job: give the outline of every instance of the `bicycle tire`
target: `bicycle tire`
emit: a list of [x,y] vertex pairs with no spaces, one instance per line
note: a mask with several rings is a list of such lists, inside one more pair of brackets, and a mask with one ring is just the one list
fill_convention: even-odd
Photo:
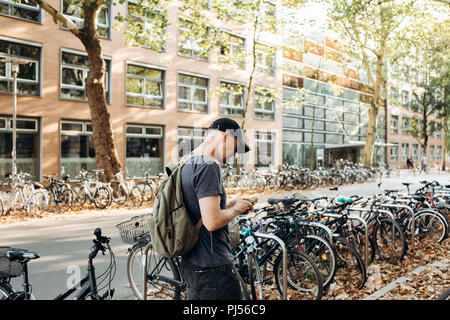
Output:
[[154,189],[150,184],[145,182],[141,182],[136,185],[142,192],[143,196],[143,202],[148,203],[146,202],[151,202],[155,197],[155,193]]
[[[322,278],[320,272],[314,262],[305,254],[296,248],[294,247],[289,248],[287,253],[288,257],[287,266],[287,283],[289,288],[294,289],[287,292],[287,296],[292,299],[307,300],[319,300],[322,298],[323,288]],[[279,254],[274,263],[274,270],[276,286],[280,294],[283,295],[283,292],[281,284],[283,279],[282,274],[283,268],[282,266],[283,254]]]
[[0,301],[7,300],[11,295],[15,293],[15,292],[9,284],[5,282],[0,282]]
[[58,209],[58,211],[66,212],[71,209],[74,204],[75,199],[75,195],[73,190],[68,188],[65,188],[61,193],[59,197],[58,201],[56,201],[56,205]]
[[[170,279],[178,281],[181,281],[181,275],[179,270],[173,260],[161,257],[151,248],[146,256],[147,260],[147,299],[152,300],[168,299],[175,300],[180,299],[181,294],[180,289],[175,287],[165,280]],[[135,295],[139,300],[143,300],[142,284],[143,278],[142,271],[144,267],[143,253],[144,247],[140,246],[131,250],[127,260],[127,275],[131,289]]]
[[303,244],[303,252],[309,256],[313,260],[322,276],[323,288],[325,288],[330,285],[334,278],[336,271],[336,254],[334,249],[328,241],[321,237],[316,235],[307,235]]
[[[415,236],[426,233],[433,239],[438,243],[442,243],[448,236],[448,225],[446,219],[439,213],[435,211],[431,210],[423,210],[414,214],[415,231]],[[411,230],[412,224],[411,219],[408,220],[407,230]],[[430,223],[434,223],[437,222],[436,226],[430,228]]]
[[136,185],[131,188],[131,190],[130,197],[134,207],[138,207],[142,206],[144,198],[142,190],[137,186]]
[[119,205],[122,204],[126,203],[126,202],[128,199],[128,194],[121,183],[116,182],[112,182],[117,185],[113,186],[111,186],[112,188],[112,201]]
[[44,212],[47,207],[48,203],[48,194],[42,190],[36,190],[38,191],[33,191],[32,197],[28,200],[27,205],[26,203],[27,214],[31,216],[39,216]]
[[73,191],[75,192],[75,199],[74,204],[78,209],[82,209],[87,200],[87,195],[83,185],[82,184],[78,184],[73,187]]
[[362,258],[355,247],[342,237],[336,238],[334,243],[337,256],[337,268],[335,276],[335,279],[345,282],[351,281],[351,284],[359,289],[363,288],[366,282],[367,278],[367,274],[366,270],[365,265]]
[[[261,271],[259,263],[255,253],[253,253],[247,256],[247,262],[248,274],[251,292],[252,300],[263,300],[263,295],[262,288],[263,280]],[[256,287],[255,285],[256,282]]]
[[111,200],[111,193],[109,189],[104,186],[100,186],[97,190],[93,200],[95,206],[99,209],[104,209],[110,204]]
[[[397,222],[389,218],[381,218],[378,222],[374,227],[372,233],[372,237],[375,250],[379,258],[384,261],[391,264],[396,264],[403,259],[406,253],[407,248],[406,239],[402,229]],[[395,231],[392,233],[392,226],[394,226]],[[394,243],[392,246],[392,237],[394,237]],[[386,247],[381,247],[382,244],[387,245]],[[390,231],[391,234],[385,234]],[[396,246],[398,243],[400,247]]]

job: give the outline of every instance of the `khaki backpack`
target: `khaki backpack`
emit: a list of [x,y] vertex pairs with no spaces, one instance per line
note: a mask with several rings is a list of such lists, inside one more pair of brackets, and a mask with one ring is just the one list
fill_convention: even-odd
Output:
[[168,177],[162,182],[154,203],[153,212],[148,221],[150,229],[151,243],[159,255],[169,258],[175,258],[184,255],[194,248],[198,241],[198,237],[202,223],[202,218],[194,225],[185,207],[182,194],[181,179],[181,170],[185,163],[196,157],[200,157],[202,155],[189,154],[176,164],[170,164],[165,167]]

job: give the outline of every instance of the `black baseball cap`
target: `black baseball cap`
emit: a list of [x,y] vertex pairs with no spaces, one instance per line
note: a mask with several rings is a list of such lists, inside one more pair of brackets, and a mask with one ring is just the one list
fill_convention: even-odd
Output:
[[210,125],[208,129],[211,130],[218,130],[224,132],[229,131],[233,136],[237,138],[238,145],[237,146],[237,153],[245,153],[250,151],[250,147],[246,144],[244,139],[242,130],[237,122],[229,118],[219,118]]

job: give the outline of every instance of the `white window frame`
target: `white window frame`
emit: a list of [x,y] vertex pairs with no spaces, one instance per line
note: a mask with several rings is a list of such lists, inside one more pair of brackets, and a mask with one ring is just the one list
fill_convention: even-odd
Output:
[[[16,119],[16,125],[18,121],[26,121],[33,122],[35,128],[33,129],[28,129],[18,128],[16,127],[16,131],[21,132],[39,132],[38,124],[38,120],[36,119],[18,117]],[[5,121],[5,126],[4,128],[0,128],[1,131],[9,131],[7,132],[13,131],[13,126],[11,122],[13,121],[13,117],[11,116],[2,116],[0,119]]]
[[436,152],[436,160],[440,161],[441,159],[442,161],[442,155],[443,157],[442,152],[442,145],[437,145]]
[[390,149],[390,161],[393,162],[398,162],[399,160],[399,147],[397,143],[395,146],[391,146]]
[[[192,23],[191,21],[179,19],[178,21],[179,25],[178,30],[178,39],[177,43],[178,47],[178,54],[184,57],[196,59],[209,62],[210,60],[209,56],[210,50],[206,50],[202,48],[197,46],[197,43],[202,39],[195,39],[192,34],[192,30],[186,27],[183,27],[183,24],[188,24]],[[179,39],[180,39],[180,35],[182,31],[189,33],[189,39],[185,43],[181,43]],[[192,53],[189,55],[183,54],[180,50],[181,47],[185,50],[188,50]],[[206,53],[207,55],[206,57],[202,54]],[[208,32],[209,34],[209,29]]]
[[[272,110],[270,111],[263,109],[261,104],[257,102],[256,96],[259,95],[263,96],[264,95],[256,90],[259,88],[255,88],[254,110],[254,112],[255,119],[263,120],[267,120],[271,121],[275,120],[275,111],[276,107],[275,104],[275,96],[271,102],[270,103],[272,107]],[[266,114],[270,114],[273,115],[272,119],[265,119],[257,117],[256,114],[258,112]],[[267,94],[270,95],[270,93]]]
[[[275,77],[276,76],[276,48],[273,47],[269,45],[261,43],[257,43],[256,47],[255,48],[255,56],[261,55],[261,58],[263,62],[263,64],[259,63],[258,59],[256,59],[255,66],[256,66],[256,70],[261,72],[267,75]],[[262,46],[270,48],[275,50],[273,53],[266,52],[263,50],[257,50],[258,46]],[[266,58],[269,56],[273,56],[273,65],[269,67],[266,63]]]
[[402,143],[401,146],[402,150],[400,151],[402,152],[401,156],[402,162],[406,162],[409,157],[410,148],[410,144],[408,143]]
[[393,134],[398,135],[399,133],[399,116],[395,115],[391,115],[390,128],[390,133]]
[[[87,66],[72,65],[63,62],[63,53],[65,53],[87,57],[86,53],[79,51],[61,48],[60,53],[60,100],[66,100],[87,102],[87,98],[85,84],[85,80],[87,77],[89,71],[89,67]],[[83,86],[64,84],[62,79],[64,67],[66,69],[81,70],[83,73]],[[110,70],[111,68],[111,58],[103,56],[104,61],[109,60],[109,69],[105,68],[104,82],[105,88],[105,92],[107,95],[106,100],[108,104],[110,104],[111,94],[110,88],[111,74]],[[76,99],[63,97],[62,89],[68,89],[83,90],[84,94],[84,99]]]
[[[245,37],[237,35],[231,32],[223,30],[219,32],[228,34],[228,36],[236,38],[243,40],[243,44],[241,45],[236,45],[231,43],[231,41],[230,40],[229,47],[229,57],[233,57],[235,52],[236,48],[241,48],[244,52],[244,56],[243,60],[236,60],[236,58],[230,58],[229,61],[223,61],[224,57],[221,53],[218,61],[222,64],[234,66],[245,70],[247,65],[246,58],[246,44],[247,42]],[[243,66],[239,65],[242,61]]]
[[430,160],[433,161],[434,161],[436,157],[435,153],[436,155],[436,149],[435,145],[430,145],[429,154]]
[[[92,121],[85,121],[67,120],[61,120],[60,123],[61,126],[60,133],[66,135],[70,136],[83,135],[92,135],[92,131],[87,130],[87,125],[92,125]],[[82,127],[81,131],[73,130],[64,130],[62,129],[63,125],[63,123],[72,124],[82,125]]]
[[[258,149],[258,143],[268,143],[271,149],[271,160],[269,164],[261,164],[258,166],[265,167],[270,167],[274,165],[275,161],[275,133],[268,131],[256,131],[255,134],[254,138],[255,150],[255,166],[257,165],[256,160],[258,159],[258,155],[256,153]],[[265,137],[259,137],[257,136],[261,134],[263,134],[267,136]]]
[[[209,82],[209,78],[190,74],[181,72],[178,72],[178,83],[177,90],[181,87],[190,88],[190,99],[181,99],[177,94],[177,110],[181,112],[203,113],[207,114],[209,110],[208,109],[209,102],[208,95]],[[180,81],[180,75],[199,78],[207,81],[206,86],[202,86],[191,84],[187,84]],[[204,112],[186,109],[180,109],[178,102],[187,103],[191,104],[193,109],[193,104],[198,104],[204,106],[206,106],[206,110]],[[205,91],[205,97],[206,101],[202,102],[203,101],[196,101],[194,98],[194,94],[196,89],[203,90]]]
[[[38,6],[33,6],[25,4],[19,3],[17,3],[11,0],[0,0],[0,3],[7,5],[8,5],[8,14],[0,14],[1,15],[5,15],[9,17],[15,18],[27,21],[41,23],[42,25],[42,12],[40,7]],[[11,12],[12,7],[14,7],[26,10],[38,12],[39,13],[38,18],[38,20],[36,20],[28,19],[12,15],[10,12]]]
[[[132,137],[149,138],[163,138],[163,127],[161,126],[148,125],[130,124],[126,124],[125,133],[127,138],[128,137]],[[129,133],[127,131],[128,127],[129,129],[130,127],[139,128],[143,129],[141,134]],[[148,129],[146,128],[156,129],[160,130],[160,134],[147,134],[145,129]]]
[[[223,115],[227,114],[222,112],[222,108],[234,110],[240,110],[244,111],[245,95],[246,95],[244,85],[240,83],[222,80],[220,81],[220,85],[222,88],[222,83],[224,83],[227,85],[238,86],[242,86],[242,95],[241,93],[242,98],[241,99],[242,103],[241,107],[234,106],[232,101],[233,95],[234,90],[228,90],[225,92],[220,94],[219,101],[219,114]],[[222,104],[221,102],[223,93],[228,95],[228,104]],[[229,115],[232,116],[243,117],[243,115]]]
[[[127,12],[127,16],[129,15],[136,18],[141,19],[144,21],[144,28],[145,30],[149,30],[153,28],[154,26],[152,23],[152,19],[146,17],[133,14],[130,14],[128,8],[128,3],[138,4],[137,3],[137,1],[129,0],[127,2],[127,9],[126,7]],[[165,52],[167,47],[167,41],[164,39],[158,39],[160,38],[154,40],[161,43],[161,52]],[[152,8],[150,9],[156,11],[161,14],[161,9],[157,8]],[[142,4],[140,4],[146,7],[150,8],[148,5]],[[167,27],[164,32],[165,34],[167,31]],[[147,46],[143,45],[144,48],[148,48]]]
[[[144,104],[146,98],[153,99],[162,100],[162,106],[158,107],[146,105],[140,105],[128,103],[126,98],[126,105],[129,106],[146,108],[157,109],[159,110],[164,109],[165,103],[165,79],[166,69],[155,66],[127,61],[126,66],[126,75],[125,82],[129,78],[138,79],[143,80],[143,85],[142,90],[140,94],[129,92],[127,90],[127,83],[126,86],[126,96],[137,97],[142,97],[144,100]],[[127,70],[129,65],[146,68],[147,69],[152,69],[162,72],[161,79],[149,78],[144,77],[132,74],[129,74]],[[152,95],[148,95],[144,92],[146,92],[146,87],[147,81],[154,81],[159,82],[160,90],[161,94],[160,96]]]
[[[99,23],[97,17],[97,27],[106,30],[108,34],[106,37],[102,36],[99,33],[99,37],[102,38],[111,39],[111,17],[112,7],[107,5],[102,5],[102,10],[105,9],[107,10],[107,18],[106,20],[107,24]],[[69,13],[64,15],[70,20],[77,25],[82,24],[84,23],[84,19],[82,18],[71,15]],[[64,11],[64,2],[65,1],[61,0],[61,8],[62,14]],[[61,28],[65,30],[70,30],[66,27],[62,23]]]

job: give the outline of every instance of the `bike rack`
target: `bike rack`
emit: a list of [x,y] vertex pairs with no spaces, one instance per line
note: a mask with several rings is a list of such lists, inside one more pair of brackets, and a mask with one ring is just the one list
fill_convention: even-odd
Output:
[[287,250],[284,242],[278,237],[274,235],[258,233],[257,232],[253,234],[255,237],[262,238],[270,239],[274,240],[278,242],[282,248],[283,254],[283,291],[282,298],[283,300],[287,300]]
[[333,245],[334,243],[331,229],[329,228],[325,225],[321,223],[315,222],[306,222],[298,221],[297,223],[301,224],[300,225],[317,227],[323,229],[328,235],[330,239],[330,244]]
[[142,257],[145,261],[144,260],[143,279],[143,291],[142,296],[143,300],[147,300],[147,271],[146,273],[147,267],[147,260],[148,262],[147,256],[148,252],[152,247],[151,241],[150,243],[146,245],[144,249],[144,253]]

